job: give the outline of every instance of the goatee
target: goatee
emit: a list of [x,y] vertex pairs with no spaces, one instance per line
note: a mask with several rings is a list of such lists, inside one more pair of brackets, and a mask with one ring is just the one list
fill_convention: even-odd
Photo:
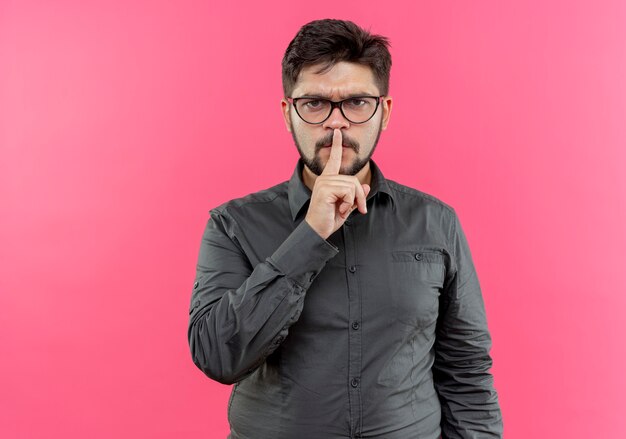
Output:
[[[318,176],[322,173],[324,166],[320,157],[319,152],[322,148],[331,144],[333,135],[332,132],[324,138],[316,142],[315,146],[315,150],[313,158],[306,157],[296,137],[293,125],[291,125],[291,131],[292,137],[303,162],[314,174]],[[343,175],[356,175],[368,162],[373,154],[379,140],[382,129],[382,119],[375,140],[369,153],[366,157],[356,158],[352,164],[347,168],[341,168],[339,173]],[[344,134],[342,140],[343,145],[352,148],[357,155],[360,150],[360,146],[358,142],[348,137]]]

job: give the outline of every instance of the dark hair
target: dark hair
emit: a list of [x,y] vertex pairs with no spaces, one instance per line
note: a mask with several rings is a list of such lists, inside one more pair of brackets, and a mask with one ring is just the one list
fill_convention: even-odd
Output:
[[325,64],[314,73],[321,74],[332,68],[337,63],[343,61],[352,62],[370,67],[373,73],[381,95],[388,95],[390,70],[392,62],[390,53],[388,49],[390,45],[386,37],[378,35],[373,35],[350,21],[331,19],[323,19],[310,22],[302,26],[287,48],[282,61],[282,76],[283,90],[285,97],[289,97],[294,88],[301,70],[305,67],[321,63]]

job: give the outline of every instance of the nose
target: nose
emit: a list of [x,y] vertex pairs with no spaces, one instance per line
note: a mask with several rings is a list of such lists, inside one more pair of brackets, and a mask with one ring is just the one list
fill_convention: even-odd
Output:
[[350,126],[350,122],[344,117],[340,110],[340,108],[336,107],[332,111],[330,116],[326,120],[323,124],[323,128],[328,128],[332,130],[337,129],[347,128]]

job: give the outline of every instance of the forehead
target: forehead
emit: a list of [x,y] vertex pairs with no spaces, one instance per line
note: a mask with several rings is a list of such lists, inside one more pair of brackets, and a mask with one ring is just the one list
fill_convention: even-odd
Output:
[[323,64],[317,64],[303,68],[300,73],[294,89],[291,96],[295,97],[309,95],[328,97],[334,99],[338,99],[357,94],[378,95],[379,93],[372,70],[367,66],[343,61],[336,64],[330,69],[321,74],[315,73],[323,67]]

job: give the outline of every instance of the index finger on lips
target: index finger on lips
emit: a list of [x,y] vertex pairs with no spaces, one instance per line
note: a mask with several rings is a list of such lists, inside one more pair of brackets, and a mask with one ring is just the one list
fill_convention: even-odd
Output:
[[335,129],[333,135],[333,139],[329,158],[322,172],[322,175],[338,175],[341,166],[342,156],[342,135],[340,129]]

